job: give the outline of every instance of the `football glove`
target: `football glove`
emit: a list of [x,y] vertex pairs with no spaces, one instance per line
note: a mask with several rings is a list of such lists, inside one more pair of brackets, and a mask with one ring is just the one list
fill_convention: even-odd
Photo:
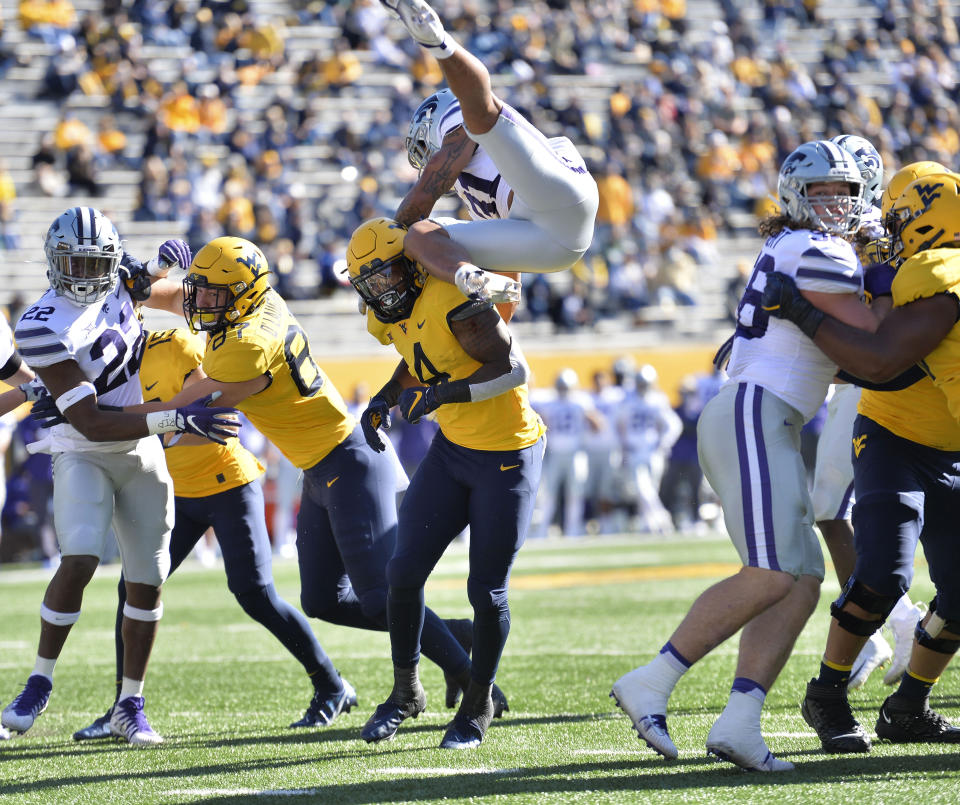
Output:
[[31,409],[31,416],[40,428],[48,428],[68,422],[66,417],[57,407],[52,396],[47,393],[36,399]]
[[510,303],[519,302],[521,297],[521,284],[511,278],[498,274],[485,271],[475,266],[465,264],[455,271],[454,283],[461,292],[470,299],[495,303]]
[[438,401],[435,386],[414,386],[403,390],[398,401],[398,406],[404,419],[411,424],[415,424],[424,416],[439,408],[442,403]]
[[220,444],[226,444],[226,439],[237,435],[241,426],[235,409],[224,407],[209,407],[221,395],[220,391],[215,392],[192,402],[185,406],[175,409],[175,431],[200,436]]
[[375,395],[370,401],[367,407],[360,416],[360,422],[364,437],[368,445],[376,452],[383,452],[386,446],[378,431],[380,429],[387,430],[391,427],[390,406],[384,398]]
[[119,274],[134,301],[142,302],[149,298],[151,292],[152,284],[150,276],[145,265],[131,255],[124,253],[119,268]]
[[864,291],[871,300],[879,297],[892,295],[892,283],[896,275],[896,270],[887,263],[881,263],[870,266],[864,273]]
[[18,389],[25,394],[25,402],[36,402],[45,396],[49,398],[49,393],[38,377],[34,379],[18,385]]
[[171,268],[176,265],[183,269],[188,268],[192,261],[192,254],[188,244],[185,241],[177,239],[171,239],[164,242],[160,247],[158,251],[158,262],[161,267]]
[[803,297],[792,278],[788,275],[777,272],[771,272],[766,275],[766,284],[761,297],[761,308],[771,316],[791,321],[805,334],[812,340],[826,315]]

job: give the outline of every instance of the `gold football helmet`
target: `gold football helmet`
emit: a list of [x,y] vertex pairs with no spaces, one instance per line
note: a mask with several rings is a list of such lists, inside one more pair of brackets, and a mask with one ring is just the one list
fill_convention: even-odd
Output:
[[886,228],[886,219],[894,203],[910,183],[918,179],[933,174],[949,173],[949,169],[937,162],[931,161],[918,161],[904,166],[896,172],[881,195],[880,201],[881,221],[884,225],[884,232],[878,237],[869,241],[863,246],[864,256],[872,262],[877,263],[885,263],[891,259],[892,247],[892,240],[889,232]]
[[386,323],[398,322],[409,317],[416,300],[422,290],[425,278],[416,263],[404,255],[403,250],[407,229],[392,219],[381,217],[365,221],[353,233],[347,247],[347,266],[350,282],[377,319]]
[[890,263],[896,268],[920,251],[960,241],[960,176],[949,172],[926,175],[909,183],[892,205],[885,222],[891,243]]
[[224,236],[210,241],[196,254],[183,281],[184,315],[193,332],[213,332],[235,323],[247,315],[262,298],[270,286],[267,278],[269,266],[261,250],[250,241],[237,237]]

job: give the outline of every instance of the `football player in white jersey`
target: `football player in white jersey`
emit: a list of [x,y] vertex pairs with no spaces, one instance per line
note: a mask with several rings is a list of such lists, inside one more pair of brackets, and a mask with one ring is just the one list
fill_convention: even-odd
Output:
[[635,500],[637,520],[636,529],[643,533],[667,533],[673,530],[672,518],[662,502],[658,491],[664,467],[665,457],[682,432],[684,426],[666,396],[657,386],[657,371],[651,364],[644,364],[636,373],[634,387],[625,397],[615,413],[616,426],[621,439],[623,455],[623,471],[628,477],[629,494]]
[[[509,303],[519,300],[519,282],[479,270],[478,266],[491,272],[551,272],[567,269],[579,259],[592,242],[598,199],[597,186],[573,144],[566,137],[550,140],[492,92],[489,73],[483,64],[454,41],[444,29],[435,11],[423,0],[380,0],[387,8],[396,13],[415,41],[437,59],[450,89],[430,97],[416,111],[407,140],[408,157],[424,173],[398,209],[398,220],[411,228],[405,240],[405,253],[436,277],[455,284],[467,296]],[[449,218],[425,219],[439,197],[453,187],[471,211],[472,222]]]
[[[853,467],[850,455],[850,443],[860,395],[860,387],[845,383],[835,385],[828,399],[827,416],[818,442],[813,484],[811,495],[816,523],[827,547],[841,588],[853,572],[856,556],[850,519],[854,502],[853,487]],[[864,196],[860,227],[854,243],[874,241],[884,232],[878,206],[882,192],[884,173],[882,157],[870,141],[855,135],[843,134],[830,139],[853,156],[864,180]],[[893,655],[892,649],[878,630],[871,637],[855,661],[849,677],[848,688],[855,689],[863,685],[873,670],[888,663]]]
[[653,661],[632,671],[614,683],[612,695],[630,717],[641,738],[664,757],[678,756],[666,726],[667,701],[675,685],[690,666],[742,628],[736,674],[727,706],[711,729],[706,740],[707,751],[744,768],[767,772],[791,770],[794,764],[778,759],[769,751],[761,734],[760,715],[765,696],[791,653],[795,640],[817,604],[824,566],[800,453],[800,429],[821,405],[837,367],[796,327],[770,317],[759,303],[767,274],[775,269],[794,277],[804,296],[828,308],[838,318],[868,329],[877,327],[875,315],[861,302],[862,267],[848,238],[859,229],[864,182],[852,155],[828,140],[802,144],[786,158],[779,173],[778,192],[782,213],[762,221],[760,232],[767,237],[738,308],[738,322],[725,386],[705,407],[698,425],[698,452],[705,475],[720,498],[728,531],[744,565],[739,572],[704,591]]
[[[138,373],[145,340],[129,285],[121,278],[121,259],[125,276],[144,267],[123,254],[117,229],[98,209],[75,206],[57,217],[48,230],[44,245],[50,289],[23,313],[14,331],[22,356],[39,377],[68,422],[51,428],[47,437],[32,448],[53,453],[55,523],[62,559],[40,606],[41,630],[35,667],[21,693],[2,712],[3,727],[24,733],[46,708],[51,693],[54,667],[72,625],[79,619],[83,593],[103,554],[112,520],[120,550],[128,597],[122,626],[125,654],[121,696],[111,721],[112,732],[135,746],[161,743],[143,713],[143,679],[161,613],[160,588],[169,568],[168,544],[173,517],[172,487],[160,441],[150,436],[164,432],[188,432],[218,440],[237,431],[227,420],[230,410],[193,405],[146,415],[105,410],[97,405],[120,406],[142,402]],[[181,241],[166,241],[152,267],[158,271],[160,262],[190,264],[189,248]]]
[[545,450],[538,493],[538,501],[541,508],[539,525],[532,537],[547,537],[562,491],[564,502],[562,532],[564,536],[578,537],[584,534],[584,497],[586,457],[583,451],[589,438],[588,433],[595,415],[589,396],[578,391],[579,381],[576,371],[570,368],[560,370],[554,382],[554,394],[544,395],[532,400],[531,404],[544,421],[551,435]]

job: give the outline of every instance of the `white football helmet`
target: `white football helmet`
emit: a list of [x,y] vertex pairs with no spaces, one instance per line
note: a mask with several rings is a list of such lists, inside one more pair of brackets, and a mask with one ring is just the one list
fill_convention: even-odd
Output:
[[864,204],[873,206],[878,205],[882,192],[884,169],[882,157],[870,141],[860,136],[845,134],[834,137],[829,140],[838,145],[853,156],[864,182]]
[[[805,143],[794,150],[784,161],[779,172],[778,191],[780,207],[789,218],[836,235],[850,235],[859,229],[864,193],[864,182],[853,155],[829,140],[818,140]],[[844,181],[849,187],[848,195],[817,196],[814,204],[808,197],[808,189],[812,184]]]
[[417,170],[422,171],[426,163],[442,147],[441,123],[445,123],[454,115],[457,122],[449,130],[462,126],[463,122],[459,101],[450,89],[443,89],[433,94],[423,101],[415,112],[411,120],[405,142],[409,163]]
[[107,296],[117,283],[122,250],[119,235],[115,226],[102,212],[90,207],[74,207],[65,211],[53,221],[45,237],[44,250],[48,264],[47,277],[51,287],[56,293],[79,305],[94,304]]

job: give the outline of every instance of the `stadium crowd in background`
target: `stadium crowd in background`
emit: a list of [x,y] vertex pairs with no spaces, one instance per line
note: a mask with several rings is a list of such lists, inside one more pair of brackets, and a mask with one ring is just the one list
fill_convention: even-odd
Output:
[[[717,266],[716,233],[735,229],[745,213],[765,207],[779,161],[797,145],[818,135],[857,129],[876,143],[888,166],[929,158],[951,165],[960,149],[957,72],[951,54],[957,46],[957,25],[946,3],[920,2],[907,7],[896,0],[874,0],[850,33],[826,35],[819,50],[795,59],[788,46],[791,32],[818,24],[817,2],[760,2],[757,8],[722,0],[707,36],[696,34],[684,2],[592,4],[539,1],[526,5],[445,3],[443,14],[464,46],[481,58],[513,104],[548,135],[565,134],[585,149],[601,192],[595,246],[573,273],[558,279],[530,278],[520,318],[544,320],[565,331],[589,327],[606,316],[635,313],[650,305],[696,305],[699,275]],[[100,192],[98,174],[116,164],[142,171],[136,219],[179,222],[194,249],[221,233],[255,239],[278,271],[278,289],[288,297],[341,294],[346,281],[333,270],[351,232],[363,219],[386,213],[416,178],[403,157],[402,139],[414,108],[443,80],[436,63],[400,36],[378,2],[332,3],[292,0],[284,16],[268,17],[245,1],[104,3],[101,14],[75,13],[69,1],[21,3],[20,26],[55,48],[41,95],[62,105],[77,96],[107,96],[113,117],[71,143],[37,144],[37,182],[43,193]],[[329,99],[368,98],[387,86],[392,94],[370,119]],[[583,76],[605,97],[601,108],[588,107],[577,87]],[[325,48],[296,47],[296,37],[312,30]],[[164,50],[176,61],[148,58]]]

